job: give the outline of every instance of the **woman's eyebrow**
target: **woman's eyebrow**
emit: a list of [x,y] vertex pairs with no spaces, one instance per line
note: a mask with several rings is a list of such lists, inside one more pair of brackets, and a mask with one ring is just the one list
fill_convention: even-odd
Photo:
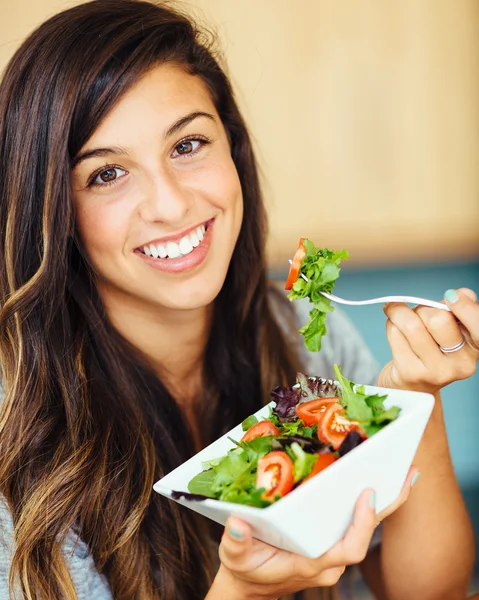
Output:
[[[112,147],[98,148],[82,152],[72,161],[72,168],[75,168],[81,162],[90,158],[98,157],[102,158],[113,154],[123,156],[129,155],[129,151],[122,147],[116,146]],[[215,118],[212,114],[200,111],[195,111],[179,119],[168,128],[165,133],[165,139],[177,132],[197,118],[204,117],[209,119],[215,122]]]
[[130,154],[125,148],[116,146],[112,147],[99,148],[85,151],[77,155],[77,157],[73,160],[72,164],[72,168],[75,168],[81,162],[90,158],[97,157],[105,157],[113,154],[123,156]]
[[215,122],[215,118],[212,114],[200,111],[195,111],[181,118],[168,128],[165,134],[165,138],[167,138],[181,129],[190,123],[194,120],[200,117],[205,117]]

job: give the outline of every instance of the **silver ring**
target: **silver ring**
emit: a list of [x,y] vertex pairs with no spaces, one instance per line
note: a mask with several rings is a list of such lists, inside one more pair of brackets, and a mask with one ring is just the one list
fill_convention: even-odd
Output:
[[458,351],[462,349],[465,345],[466,344],[466,340],[463,336],[462,340],[455,345],[450,347],[441,347],[440,345],[440,350],[445,354],[453,353]]

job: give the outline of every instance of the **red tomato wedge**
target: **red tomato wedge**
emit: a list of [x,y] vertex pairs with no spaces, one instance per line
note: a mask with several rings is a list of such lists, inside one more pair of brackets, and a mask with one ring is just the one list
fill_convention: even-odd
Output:
[[338,458],[334,453],[327,453],[318,455],[318,458],[311,472],[303,481],[307,481],[338,460]]
[[306,250],[303,242],[305,238],[300,238],[299,246],[295,254],[291,265],[285,286],[285,290],[291,290],[293,285],[298,278],[300,271],[303,258],[306,254]]
[[268,436],[275,436],[279,435],[279,431],[276,427],[270,420],[264,420],[257,423],[248,429],[243,436],[240,441],[245,442],[250,441],[257,437]]
[[328,406],[323,415],[318,425],[318,430],[317,435],[320,440],[327,444],[331,444],[335,451],[338,449],[350,431],[357,431],[363,434],[358,422],[347,419],[345,411],[342,405],[338,403],[333,403]]
[[310,427],[316,423],[320,422],[328,406],[338,403],[338,397],[334,397],[332,398],[319,398],[301,403],[296,408],[298,418],[302,420],[306,426]]
[[282,497],[292,490],[294,482],[293,469],[293,462],[289,456],[283,451],[274,451],[267,454],[258,461],[258,465],[256,483],[256,488],[266,488],[262,497],[266,500],[274,501],[275,497],[279,495]]

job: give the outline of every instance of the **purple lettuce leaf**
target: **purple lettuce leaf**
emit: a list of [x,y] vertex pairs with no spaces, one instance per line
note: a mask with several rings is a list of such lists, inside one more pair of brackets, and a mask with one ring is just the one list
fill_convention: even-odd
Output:
[[271,395],[272,399],[277,403],[273,410],[273,414],[277,416],[280,422],[292,422],[297,420],[296,406],[299,402],[301,397],[301,388],[293,386],[278,386],[272,390]]
[[331,398],[337,396],[338,392],[337,387],[333,380],[326,379],[318,377],[310,377],[302,373],[297,373],[297,381],[301,388],[301,397],[302,401],[306,401],[318,398]]

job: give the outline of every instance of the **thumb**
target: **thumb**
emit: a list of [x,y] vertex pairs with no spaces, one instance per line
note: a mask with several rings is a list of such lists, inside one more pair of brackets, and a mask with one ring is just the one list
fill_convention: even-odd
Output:
[[251,553],[252,537],[251,529],[248,524],[236,517],[229,517],[226,523],[224,534],[223,534],[219,550],[220,561],[228,568],[237,571],[242,571],[242,566],[246,561],[246,557]]

